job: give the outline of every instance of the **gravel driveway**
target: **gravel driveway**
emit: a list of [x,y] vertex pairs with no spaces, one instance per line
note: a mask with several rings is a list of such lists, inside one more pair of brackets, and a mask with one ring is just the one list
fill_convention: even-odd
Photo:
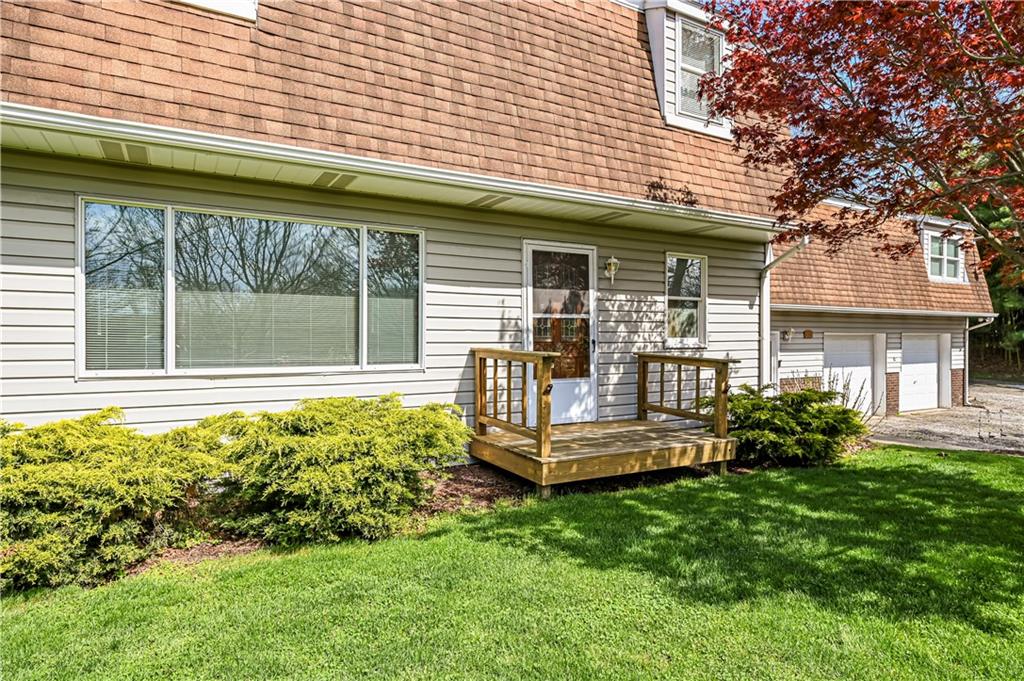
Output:
[[876,440],[940,448],[1024,452],[1024,383],[993,382],[989,383],[971,383],[972,406],[915,413],[885,418],[870,426]]

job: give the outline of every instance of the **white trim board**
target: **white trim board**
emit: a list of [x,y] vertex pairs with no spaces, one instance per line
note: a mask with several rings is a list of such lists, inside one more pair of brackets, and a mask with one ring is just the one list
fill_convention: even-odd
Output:
[[545,184],[366,157],[231,136],[68,112],[0,101],[0,121],[5,126],[37,129],[200,151],[206,154],[222,154],[249,159],[295,164],[342,173],[356,173],[391,179],[424,182],[429,184],[562,202],[690,221],[702,221],[743,231],[747,240],[765,240],[783,230],[772,217],[753,216],[665,203],[562,186]]
[[947,317],[982,317],[986,318],[998,316],[998,313],[990,312],[946,311],[937,311],[914,309],[866,308],[788,304],[772,304],[770,308],[774,311],[814,312],[845,314],[872,314],[918,316]]

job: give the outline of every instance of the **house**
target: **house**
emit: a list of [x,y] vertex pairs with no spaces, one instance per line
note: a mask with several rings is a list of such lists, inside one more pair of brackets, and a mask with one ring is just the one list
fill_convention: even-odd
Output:
[[[625,0],[584,3],[345,3],[191,0],[106,4],[9,0],[3,7],[2,414],[29,425],[119,404],[131,425],[153,432],[231,410],[283,409],[300,398],[401,392],[408,404],[454,400],[482,432],[522,410],[518,433],[558,424],[633,419],[639,413],[693,414],[695,392],[770,381],[769,243],[777,233],[768,199],[782,178],[744,167],[731,146],[729,120],[709,120],[695,89],[701,73],[719,68],[727,47],[694,4],[680,0]],[[646,363],[635,354],[671,352],[692,358],[689,365]],[[526,397],[540,371],[551,371],[548,386]],[[773,303],[793,303],[780,288]]]
[[904,222],[886,225],[892,243],[915,242],[911,256],[895,260],[875,251],[877,241],[861,238],[851,241],[838,256],[830,257],[823,244],[812,242],[796,249],[773,269],[770,292],[773,382],[785,391],[806,387],[842,389],[852,405],[873,416],[964,405],[967,398],[967,355],[970,328],[994,316],[985,278],[978,265],[977,249],[960,247],[971,233],[952,220],[914,215],[908,219],[916,227],[909,233]]

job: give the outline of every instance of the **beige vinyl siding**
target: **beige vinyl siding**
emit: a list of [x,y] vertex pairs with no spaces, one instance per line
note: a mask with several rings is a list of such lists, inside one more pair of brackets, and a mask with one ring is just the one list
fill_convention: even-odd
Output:
[[[128,423],[156,431],[229,410],[283,409],[302,398],[341,395],[372,396],[394,391],[402,393],[410,406],[432,401],[456,401],[472,416],[473,375],[468,352],[473,345],[521,348],[523,239],[538,239],[598,246],[599,416],[603,419],[632,417],[635,413],[636,369],[632,352],[664,348],[664,251],[679,251],[708,255],[708,355],[739,358],[731,384],[757,382],[758,271],[763,259],[763,245],[561,222],[550,222],[500,214],[253,183],[6,152],[2,204],[2,279],[0,359],[0,411],[7,418],[31,424],[81,414],[110,404],[126,408]],[[355,222],[368,222],[422,228],[425,235],[425,369],[349,372],[207,377],[75,378],[74,273],[76,193]],[[613,254],[622,262],[613,287],[603,275],[603,262]]]
[[[772,310],[772,331],[794,330],[792,340],[780,342],[780,357],[779,378],[792,378],[821,375],[824,361],[823,337],[826,332],[838,333],[886,334],[886,373],[899,372],[902,361],[902,333],[950,333],[952,342],[952,369],[964,368],[964,342],[965,324],[963,318],[898,315],[871,315],[813,312],[789,312]],[[803,337],[803,331],[810,329],[814,336],[808,340]]]

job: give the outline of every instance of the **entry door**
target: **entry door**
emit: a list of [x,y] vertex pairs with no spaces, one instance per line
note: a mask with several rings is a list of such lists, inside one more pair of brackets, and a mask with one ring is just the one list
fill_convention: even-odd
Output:
[[902,334],[902,361],[899,390],[900,396],[900,411],[904,412],[938,408],[939,360],[939,335],[924,335]]
[[[525,288],[526,348],[537,351],[552,351],[562,353],[553,366],[552,423],[567,423],[597,420],[596,333],[597,329],[595,264],[596,250],[592,247],[527,241],[525,245]],[[529,416],[531,424],[536,419],[535,410],[531,408]]]
[[875,399],[873,393],[873,351],[874,339],[872,335],[855,336],[835,335],[827,334],[824,339],[824,389],[837,391],[843,393],[846,406],[857,409],[863,413],[870,415],[874,410]]

